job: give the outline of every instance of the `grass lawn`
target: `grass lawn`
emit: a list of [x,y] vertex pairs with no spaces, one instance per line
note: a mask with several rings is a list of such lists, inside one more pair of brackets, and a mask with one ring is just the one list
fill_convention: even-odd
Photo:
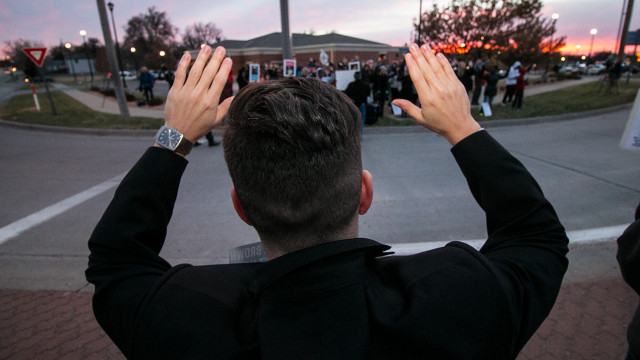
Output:
[[[640,87],[640,82],[634,81],[627,83],[621,78],[620,83],[620,95],[613,88],[611,93],[607,94],[604,88],[600,89],[600,82],[589,83],[574,86],[550,92],[524,97],[522,109],[514,109],[509,106],[502,106],[496,103],[492,107],[493,115],[487,118],[480,115],[479,108],[472,108],[472,115],[476,120],[511,119],[536,117],[579,112],[603,108],[633,102]],[[497,97],[500,101],[504,93],[499,93]]]
[[94,111],[60,91],[52,91],[51,95],[58,115],[54,117],[47,96],[38,96],[41,111],[37,111],[31,94],[16,96],[10,99],[0,111],[0,118],[5,120],[24,123],[68,127],[114,129],[157,129],[165,122],[161,119],[141,117],[133,117],[125,118],[119,115],[110,114]]
[[[36,111],[32,95],[22,95],[11,98],[0,111],[0,118],[9,121],[56,126],[90,128],[117,129],[158,129],[163,123],[162,119],[139,117],[124,118],[118,115],[109,114],[98,112],[92,110],[60,91],[51,91],[58,115],[53,117],[47,96],[39,96],[41,111]],[[493,106],[493,116],[487,117],[480,116],[478,107],[472,108],[472,114],[475,119],[485,121],[497,119],[511,119],[526,118],[585,111],[602,108],[633,102],[640,86],[640,82],[633,81],[628,84],[624,81],[620,81],[620,94],[612,93],[608,94],[599,88],[599,83],[588,83],[523,98],[523,105],[521,109],[515,109],[498,105]],[[415,122],[411,118],[401,119],[396,119],[389,117],[381,117],[374,126],[416,126]]]
[[[505,107],[495,103],[492,107],[493,113],[491,117],[485,117],[480,115],[479,107],[474,107],[470,110],[475,120],[484,121],[503,119],[519,119],[579,112],[603,108],[633,102],[640,87],[640,82],[632,81],[628,84],[621,78],[620,83],[620,94],[616,94],[615,89],[609,94],[605,93],[604,88],[600,89],[600,82],[583,84],[549,92],[530,96],[523,99],[522,109],[514,109],[509,106]],[[412,119],[397,119],[385,116],[379,119],[376,124],[367,126],[409,126],[416,125]],[[497,97],[500,101],[505,92],[500,92]]]

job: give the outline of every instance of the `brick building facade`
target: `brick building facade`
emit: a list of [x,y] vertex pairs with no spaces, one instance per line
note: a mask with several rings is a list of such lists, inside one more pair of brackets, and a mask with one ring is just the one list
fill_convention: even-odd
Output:
[[[398,47],[393,47],[389,45],[334,33],[323,35],[300,34],[294,33],[292,37],[292,54],[298,66],[306,66],[310,59],[318,60],[322,50],[326,52],[331,63],[338,64],[344,60],[353,61],[357,59],[364,63],[368,60],[378,61],[381,57],[384,62],[395,59],[401,60],[403,54]],[[234,60],[233,70],[236,75],[239,68],[251,63],[281,65],[283,61],[282,52],[283,37],[281,32],[275,32],[246,41],[238,40],[224,40],[217,44],[212,45],[212,47],[223,46],[227,49],[227,55]],[[192,55],[194,59],[197,54],[198,50],[193,50]]]

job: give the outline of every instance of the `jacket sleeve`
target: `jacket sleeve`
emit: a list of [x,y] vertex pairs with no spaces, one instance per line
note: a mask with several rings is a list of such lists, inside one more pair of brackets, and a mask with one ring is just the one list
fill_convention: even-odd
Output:
[[640,203],[636,209],[635,222],[631,224],[619,238],[617,241],[618,243],[618,249],[616,257],[618,262],[624,279],[639,295],[640,293]]
[[187,163],[185,159],[167,150],[153,147],[148,149],[126,176],[118,187],[112,200],[92,234],[88,244],[90,249],[89,266],[86,272],[87,281],[95,285],[93,304],[95,317],[103,328],[125,355],[129,353],[138,308],[145,297],[171,267],[159,254],[165,239],[167,226],[171,217],[181,177]]
[[452,151],[468,182],[472,194],[486,214],[488,239],[480,251],[489,262],[490,267],[512,305],[511,312],[516,322],[515,328],[520,331],[516,346],[522,347],[546,317],[555,303],[568,262],[566,255],[568,251],[568,239],[565,231],[551,205],[544,196],[538,184],[524,166],[485,131],[479,131],[453,146]]

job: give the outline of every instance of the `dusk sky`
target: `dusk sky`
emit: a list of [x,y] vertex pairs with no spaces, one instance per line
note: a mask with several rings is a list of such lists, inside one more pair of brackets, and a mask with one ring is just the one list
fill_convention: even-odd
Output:
[[[374,0],[366,1],[320,0],[311,1],[289,0],[291,32],[308,32],[312,29],[318,34],[334,31],[343,34],[396,46],[402,46],[409,41],[412,28],[412,20],[418,16],[420,0]],[[230,1],[210,0],[110,0],[115,4],[114,12],[119,42],[123,40],[125,34],[124,27],[129,18],[144,12],[151,6],[167,13],[172,23],[182,32],[187,26],[197,22],[212,22],[222,29],[224,39],[245,40],[281,30],[279,0],[234,0]],[[0,4],[0,45],[4,48],[5,42],[21,38],[40,42],[48,47],[64,42],[70,42],[77,45],[83,42],[78,30],[85,29],[90,37],[96,37],[104,44],[96,3],[92,0],[3,0]],[[624,0],[545,0],[543,12],[547,17],[556,12],[560,16],[557,22],[557,36],[567,36],[567,45],[564,51],[572,54],[578,52],[588,53],[591,40],[590,29],[597,28],[593,51],[614,50]],[[634,10],[630,28],[632,32],[640,27],[640,15]],[[449,0],[423,0],[423,10],[432,7],[434,1],[444,5]],[[581,45],[581,50],[576,50],[577,45]]]

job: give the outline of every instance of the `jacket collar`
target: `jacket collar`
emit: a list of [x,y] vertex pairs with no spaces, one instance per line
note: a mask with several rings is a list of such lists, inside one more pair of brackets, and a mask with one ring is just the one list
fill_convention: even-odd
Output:
[[315,262],[341,254],[352,252],[365,252],[367,257],[377,257],[387,255],[391,253],[386,252],[390,247],[369,239],[363,238],[348,239],[336,241],[320,244],[284,255],[260,265],[255,270],[256,275],[255,279],[249,287],[249,291],[255,296],[259,295],[262,291],[289,273],[297,269]]

